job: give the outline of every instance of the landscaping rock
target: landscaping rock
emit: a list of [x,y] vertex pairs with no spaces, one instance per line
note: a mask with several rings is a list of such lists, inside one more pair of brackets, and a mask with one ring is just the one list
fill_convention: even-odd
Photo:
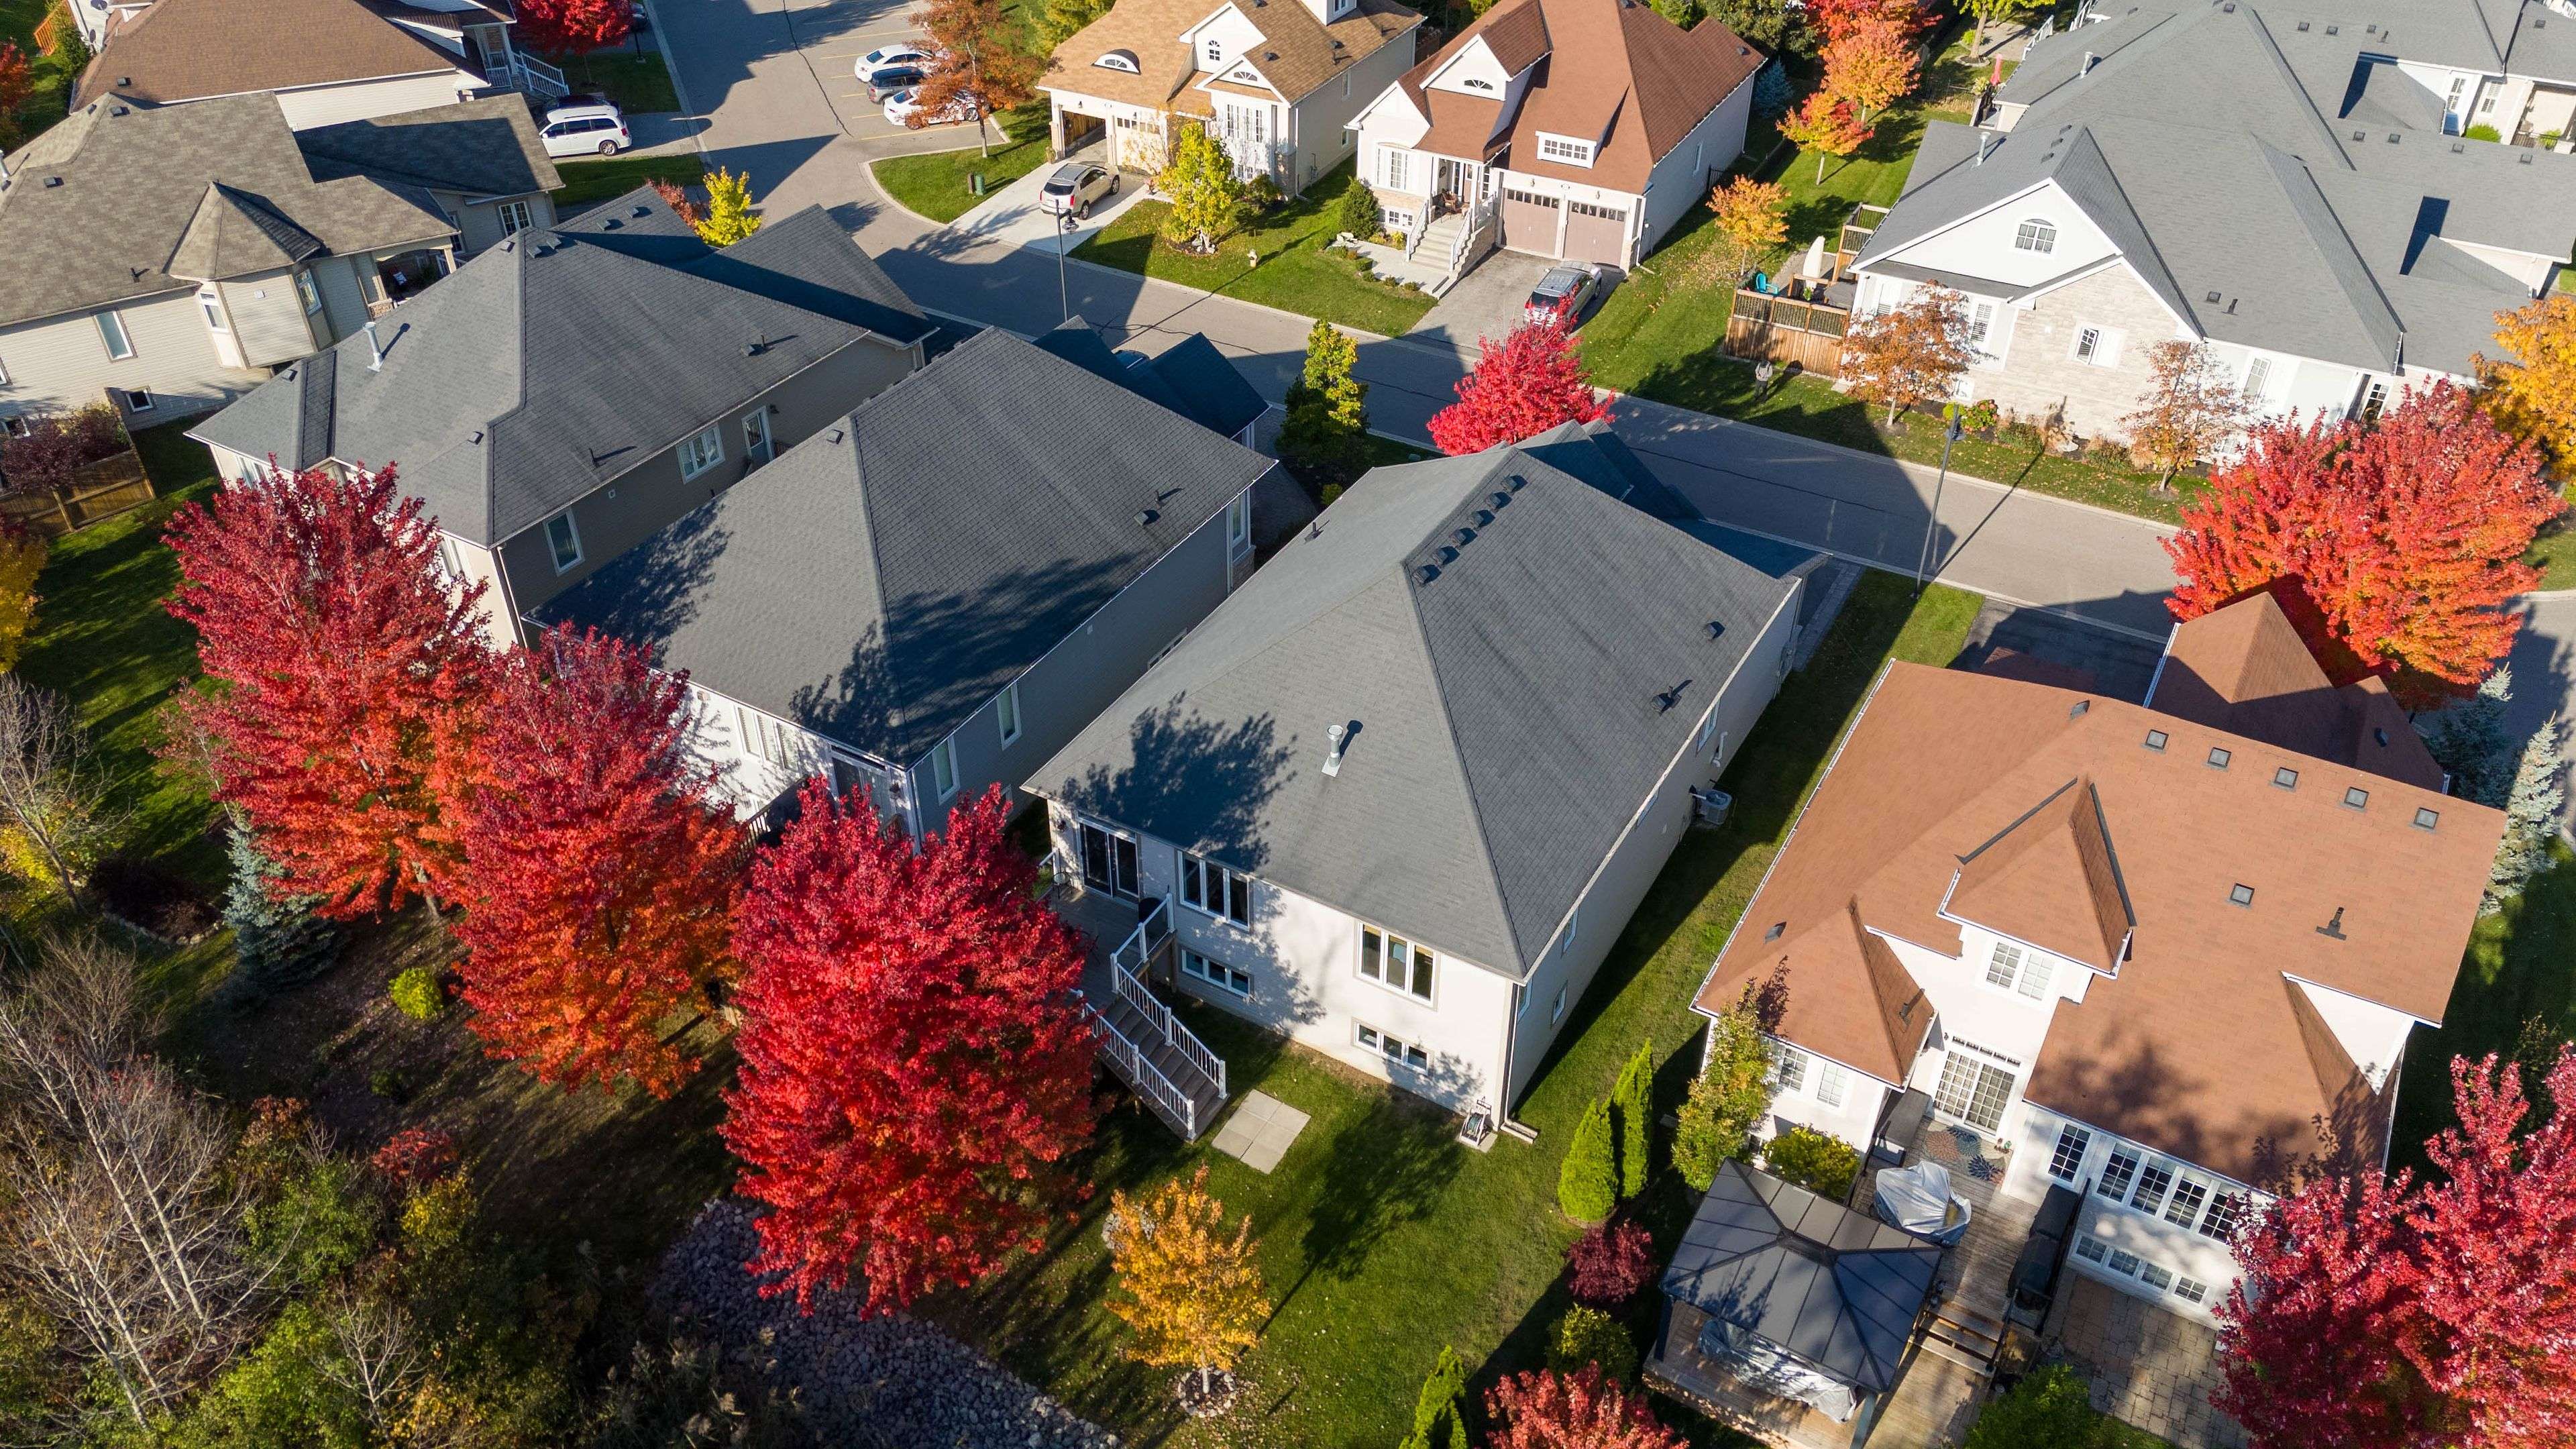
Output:
[[861,1321],[853,1294],[835,1294],[818,1301],[811,1315],[800,1315],[791,1295],[764,1300],[744,1266],[757,1247],[752,1208],[736,1199],[711,1201],[664,1259],[653,1297],[665,1311],[695,1319],[728,1351],[758,1346],[780,1388],[797,1390],[808,1422],[835,1443],[920,1445],[946,1449],[1117,1449],[1123,1442],[933,1326],[900,1315]]

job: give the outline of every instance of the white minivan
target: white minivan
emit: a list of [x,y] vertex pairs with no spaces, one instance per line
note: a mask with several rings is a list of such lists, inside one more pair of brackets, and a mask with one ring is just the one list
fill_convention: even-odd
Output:
[[548,112],[540,133],[548,156],[559,158],[593,155],[612,156],[632,145],[627,125],[616,107],[605,103],[560,106]]

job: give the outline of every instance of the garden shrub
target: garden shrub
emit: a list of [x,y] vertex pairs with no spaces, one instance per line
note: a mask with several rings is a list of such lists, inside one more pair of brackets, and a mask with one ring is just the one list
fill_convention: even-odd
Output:
[[1596,1098],[1575,1130],[1560,1170],[1559,1203],[1568,1216],[1583,1223],[1606,1219],[1616,1205],[1618,1180],[1613,1145],[1611,1116],[1608,1101]]
[[123,920],[165,939],[185,943],[204,933],[216,920],[216,906],[191,881],[157,862],[113,855],[97,863],[89,883],[104,908]]
[[1620,1198],[1631,1198],[1643,1190],[1650,1172],[1652,1143],[1652,1081],[1654,1069],[1652,1042],[1641,1043],[1615,1083],[1611,1100],[1617,1132]]
[[2493,125],[2483,123],[2470,126],[2462,133],[2465,139],[2492,142],[2501,142],[2503,138],[2499,129]]
[[1570,1292],[1578,1303],[1604,1308],[1617,1308],[1633,1300],[1656,1276],[1651,1234],[1641,1225],[1632,1221],[1597,1224],[1585,1232],[1567,1251]]
[[1379,232],[1381,213],[1380,205],[1373,191],[1365,181],[1353,174],[1336,202],[1336,230],[1362,238],[1371,238]]
[[1797,1126],[1777,1135],[1764,1149],[1765,1166],[1772,1175],[1831,1200],[1839,1201],[1847,1196],[1861,1165],[1859,1151],[1844,1142],[1805,1126]]
[[2091,1408],[2085,1382],[2065,1364],[2046,1365],[2022,1379],[2007,1395],[1989,1402],[1967,1433],[1964,1449],[2094,1449],[2102,1416]]
[[1575,1374],[1588,1365],[1598,1365],[1605,1379],[1622,1382],[1634,1379],[1638,1368],[1638,1352],[1626,1328],[1608,1314],[1598,1309],[1577,1305],[1561,1316],[1549,1338],[1548,1366],[1561,1373]]
[[1418,1398],[1412,1431],[1398,1449],[1468,1449],[1468,1434],[1466,1422],[1466,1368],[1454,1349],[1445,1345]]
[[436,1019],[445,1009],[445,996],[436,972],[425,966],[415,965],[404,969],[393,978],[389,986],[389,994],[396,1008],[415,1021],[426,1022]]

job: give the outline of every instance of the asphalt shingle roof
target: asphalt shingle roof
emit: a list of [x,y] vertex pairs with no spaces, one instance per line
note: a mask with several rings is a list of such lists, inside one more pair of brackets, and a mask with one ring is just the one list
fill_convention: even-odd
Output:
[[[1129,824],[1517,979],[1526,975],[1609,850],[1761,630],[1796,587],[1797,574],[1753,565],[1524,450],[1505,449],[1372,471],[1297,537],[1029,781],[1029,788],[1104,818]],[[1337,775],[1323,775],[1333,725],[1352,726]],[[1581,437],[1572,429],[1537,440],[1540,449]]]
[[1076,316],[1035,339],[1035,345],[1224,436],[1233,437],[1267,411],[1267,403],[1214,344],[1195,332],[1152,358],[1116,355],[1083,318]]
[[593,626],[651,649],[661,667],[685,671],[707,689],[890,760],[912,762],[1275,465],[1259,455],[1011,335],[988,329],[867,402],[546,606],[543,619]]
[[478,196],[503,197],[557,189],[563,180],[548,155],[524,100],[513,93],[444,106],[321,126],[298,133],[298,140],[318,181],[345,175],[371,175]]
[[182,102],[203,98],[470,68],[461,58],[369,10],[360,0],[155,0],[150,6],[118,21],[81,81],[72,103],[79,107],[113,92],[158,102]]
[[[481,544],[509,539],[678,441],[685,432],[878,330],[845,317],[881,319],[896,342],[910,342],[929,326],[823,212],[810,210],[765,227],[709,269],[710,250],[701,243],[690,267],[668,266],[589,239],[583,231],[525,231],[468,262],[379,323],[384,365],[372,368],[369,337],[356,333],[330,349],[327,370],[308,358],[196,427],[191,435],[242,454],[307,467],[327,457],[368,466],[397,465],[405,491],[423,498],[444,529]],[[649,237],[668,208],[643,188],[611,205],[593,226],[624,220]],[[808,278],[843,275],[870,295],[842,294]],[[838,317],[779,297],[828,304]]]

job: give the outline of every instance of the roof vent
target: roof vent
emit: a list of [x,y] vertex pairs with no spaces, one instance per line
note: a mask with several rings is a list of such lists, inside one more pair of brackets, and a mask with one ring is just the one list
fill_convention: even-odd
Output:
[[2221,8],[2223,13],[2233,14],[2237,8],[2233,0],[2229,0],[2229,3],[2223,4]]
[[2218,303],[2222,298],[2222,292],[2212,289],[2205,294],[2205,302],[2212,304]]
[[1511,500],[1508,493],[1499,491],[1490,495],[1490,503],[1495,508],[1500,508],[1509,504]]
[[2357,130],[2352,133],[2351,139],[2356,142],[2366,141],[2366,131],[2361,130]]
[[474,430],[469,432],[468,439],[469,443],[476,444],[480,444],[484,436],[483,430]]
[[1458,552],[1454,547],[1442,546],[1435,551],[1435,556],[1439,563],[1444,565],[1455,561],[1458,556]]
[[845,439],[845,430],[836,427],[828,431],[825,439],[832,444],[839,444]]
[[1418,584],[1425,585],[1433,581],[1438,577],[1440,570],[1435,566],[1427,563],[1417,567],[1414,571],[1414,576]]
[[2346,938],[2341,926],[2345,907],[2337,906],[2328,924],[2316,928],[2317,934],[2339,940]]
[[2310,28],[2310,22],[2303,20],[2296,23],[2296,30],[2301,33],[2309,32]]
[[2531,165],[2533,153],[2529,150],[2521,150],[2518,155],[2518,163],[2524,165]]
[[514,237],[502,239],[499,245],[499,249],[506,253],[515,251],[516,241]]
[[1659,693],[1655,696],[1658,706],[1658,713],[1669,712],[1678,702],[1683,693],[1694,680],[1686,679],[1680,683],[1665,691]]
[[1510,492],[1516,492],[1525,486],[1526,480],[1522,475],[1514,474],[1509,477],[1505,486]]
[[384,351],[378,336],[377,323],[372,319],[364,324],[364,331],[371,349],[372,359],[368,366],[369,371],[380,371],[384,360]]
[[2090,700],[2086,699],[2079,701],[2068,710],[2068,717],[2072,719],[2079,718],[2089,712]]
[[289,367],[282,372],[281,376],[287,380],[293,380],[297,378],[299,369],[295,367]]
[[2230,299],[2227,304],[2225,310],[2228,315],[2235,315],[2237,308],[2237,303],[2239,299]]
[[119,76],[117,84],[121,87],[130,86],[133,84],[132,77],[128,76]]
[[1135,523],[1140,528],[1150,527],[1157,519],[1159,515],[1154,509],[1140,509],[1135,516]]
[[1472,529],[1465,527],[1460,527],[1452,531],[1452,539],[1458,545],[1463,546],[1471,542],[1475,535]]
[[756,358],[764,353],[768,344],[763,335],[743,345],[742,355],[747,358]]
[[1480,528],[1492,524],[1495,516],[1491,511],[1479,509],[1472,516],[1475,526]]
[[2330,24],[2325,28],[2325,33],[2330,36],[2338,35],[2339,31],[2339,26],[2334,24]]
[[2463,153],[2465,148],[2463,142],[2454,140],[2449,147],[2452,154],[2459,154]]
[[44,186],[49,189],[58,188],[63,185],[63,178],[57,175],[45,177]]
[[2079,78],[2089,74],[2095,63],[2097,58],[2095,53],[2089,50],[2083,53],[2079,73]]
[[1778,921],[1767,928],[1764,937],[1766,943],[1778,939],[1785,931],[1786,921]]
[[2392,132],[2387,135],[2387,142],[2390,144],[2398,144],[2401,138],[2399,133]]
[[2367,24],[2365,34],[2374,35],[2378,33],[2378,28],[2376,24]]
[[114,116],[125,116],[131,114],[130,108],[123,105],[115,105],[110,108],[109,115]]
[[1711,621],[1705,626],[1709,640],[1715,641],[1722,637],[1725,627],[1722,621]]
[[1322,768],[1322,773],[1328,777],[1337,776],[1341,765],[1346,744],[1353,731],[1353,726],[1337,723],[1328,727],[1327,734],[1331,747],[1327,759]]
[[2373,732],[2374,739],[2377,745],[2383,748],[2388,747],[2389,739],[2387,732],[2384,727],[2374,727]]
[[622,228],[622,219],[616,218],[609,218],[603,224],[603,230],[616,230]]

